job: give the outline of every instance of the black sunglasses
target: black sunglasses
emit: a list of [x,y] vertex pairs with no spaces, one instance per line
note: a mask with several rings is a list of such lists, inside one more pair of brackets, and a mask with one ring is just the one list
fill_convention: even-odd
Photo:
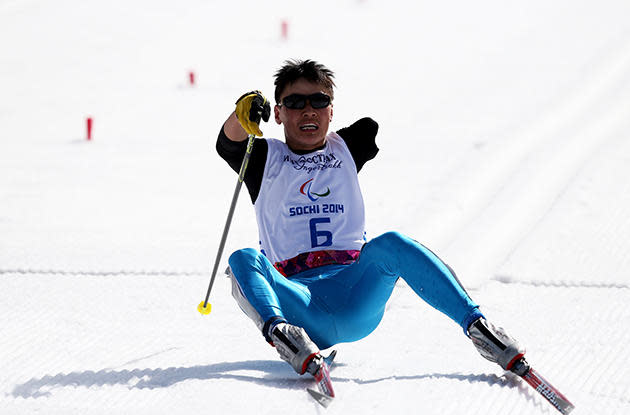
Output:
[[311,95],[296,94],[292,94],[287,96],[282,99],[282,105],[289,109],[304,109],[306,105],[307,100],[309,101],[312,108],[315,109],[320,109],[325,108],[330,105],[331,101],[331,97],[329,95],[319,92],[320,93],[309,94]]

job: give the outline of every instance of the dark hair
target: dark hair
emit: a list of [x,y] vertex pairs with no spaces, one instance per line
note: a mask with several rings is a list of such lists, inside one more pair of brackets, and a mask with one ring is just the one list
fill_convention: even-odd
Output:
[[275,86],[275,101],[279,104],[281,95],[287,85],[291,84],[302,78],[308,81],[321,85],[329,94],[334,99],[333,87],[335,87],[334,79],[334,73],[323,65],[311,60],[287,60],[283,66],[276,72],[274,84]]

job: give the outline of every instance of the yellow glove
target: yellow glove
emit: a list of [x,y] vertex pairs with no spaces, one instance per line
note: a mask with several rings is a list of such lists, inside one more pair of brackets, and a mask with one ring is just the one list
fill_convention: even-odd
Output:
[[259,127],[261,119],[266,122],[269,120],[271,110],[269,102],[262,94],[260,91],[251,91],[241,96],[236,102],[236,115],[241,125],[246,132],[251,135],[262,136],[262,132]]

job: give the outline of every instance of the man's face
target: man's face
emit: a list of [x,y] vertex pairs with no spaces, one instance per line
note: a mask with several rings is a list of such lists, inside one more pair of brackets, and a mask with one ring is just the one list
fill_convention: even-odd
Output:
[[[275,119],[278,124],[283,124],[284,128],[286,143],[293,150],[312,150],[323,145],[324,143],[333,114],[332,103],[324,108],[314,109],[309,100],[303,109],[290,109],[283,105],[276,105],[274,109]],[[302,79],[298,79],[297,81],[286,86],[280,97],[280,103],[286,97],[293,94],[311,95],[317,93],[322,93],[330,95],[321,85]]]

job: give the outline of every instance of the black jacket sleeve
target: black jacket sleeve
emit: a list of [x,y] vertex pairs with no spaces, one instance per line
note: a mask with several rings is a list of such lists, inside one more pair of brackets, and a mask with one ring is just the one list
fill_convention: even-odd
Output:
[[336,132],[343,138],[351,153],[355,162],[357,168],[357,172],[360,171],[364,164],[375,157],[379,150],[376,144],[375,139],[378,132],[378,124],[373,119],[366,117],[357,121],[348,127],[342,128]]
[[[268,145],[265,139],[255,139],[252,151],[245,175],[244,181],[250,195],[253,204],[256,200],[261,186],[268,150]],[[216,143],[216,149],[220,157],[224,159],[235,172],[239,173],[240,169],[247,147],[247,140],[240,142],[231,141],[226,135],[222,127]]]

